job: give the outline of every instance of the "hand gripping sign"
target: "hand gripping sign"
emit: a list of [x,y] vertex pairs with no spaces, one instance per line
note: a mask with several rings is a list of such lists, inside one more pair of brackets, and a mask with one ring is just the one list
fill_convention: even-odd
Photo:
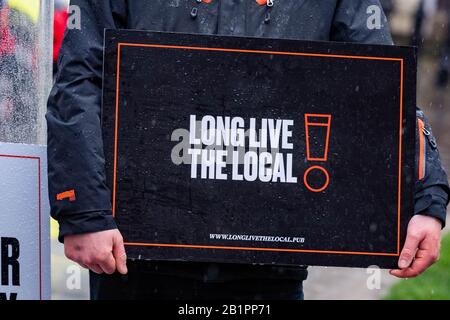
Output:
[[[415,55],[412,49],[399,47],[230,37],[206,36],[130,31],[106,31],[103,113],[103,129],[107,176],[115,218],[124,237],[128,256],[137,259],[292,265],[308,264],[365,267],[371,265],[395,267],[405,235],[406,227],[413,211],[415,103]],[[70,193],[61,196],[70,201]]]

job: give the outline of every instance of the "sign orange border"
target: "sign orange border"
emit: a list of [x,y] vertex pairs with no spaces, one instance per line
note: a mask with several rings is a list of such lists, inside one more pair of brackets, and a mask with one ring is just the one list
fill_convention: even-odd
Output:
[[122,47],[131,47],[152,48],[167,49],[188,50],[237,53],[266,54],[271,55],[284,55],[306,57],[313,57],[343,59],[366,60],[389,61],[399,62],[400,68],[400,99],[399,140],[398,195],[397,245],[397,250],[395,253],[373,252],[363,252],[324,250],[291,249],[275,248],[246,247],[226,246],[168,244],[154,243],[125,242],[126,246],[166,247],[179,248],[202,249],[238,250],[251,251],[265,251],[280,252],[303,253],[335,254],[344,255],[392,256],[400,256],[401,243],[401,216],[402,160],[402,139],[403,123],[402,119],[403,111],[404,77],[404,59],[400,58],[365,56],[359,56],[332,54],[326,54],[276,51],[258,50],[247,50],[227,48],[215,48],[192,46],[186,46],[155,44],[147,44],[119,42],[117,49],[117,67],[115,115],[114,151],[112,205],[113,217],[116,213],[117,169],[118,135],[118,127],[119,105],[121,53]]

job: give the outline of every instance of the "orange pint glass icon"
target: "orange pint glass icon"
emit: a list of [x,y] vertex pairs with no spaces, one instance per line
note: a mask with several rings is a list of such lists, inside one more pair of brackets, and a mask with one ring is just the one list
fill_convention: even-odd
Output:
[[[328,161],[328,152],[331,127],[332,116],[325,114],[305,114],[306,145],[306,151],[307,161],[324,162]],[[315,165],[306,170],[304,177],[304,183],[308,190],[312,192],[318,193],[326,190],[329,184],[330,180],[329,174],[326,169],[321,166]],[[324,177],[324,183],[320,186],[311,186],[309,177],[312,173],[316,174],[316,172],[320,172]]]

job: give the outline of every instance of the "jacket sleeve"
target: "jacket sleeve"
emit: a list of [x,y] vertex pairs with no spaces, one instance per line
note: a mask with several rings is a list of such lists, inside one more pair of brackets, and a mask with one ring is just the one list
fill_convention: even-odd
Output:
[[423,112],[417,108],[416,157],[416,183],[415,206],[415,214],[420,214],[432,216],[439,219],[444,227],[446,220],[446,209],[449,202],[449,198],[450,190],[446,173],[443,168],[441,162],[436,140],[433,135],[431,127]]
[[[437,146],[436,141],[432,134],[431,128],[426,118],[421,110],[417,108],[417,119],[418,123],[416,137],[416,173],[415,214],[429,215],[440,220],[445,227],[446,215],[446,208],[448,204],[450,191],[447,176],[442,166]],[[379,0],[363,0],[359,1],[349,0],[337,0],[337,2],[331,34],[331,39],[334,41],[353,42],[390,45],[393,43],[387,19],[384,14]],[[380,8],[380,24],[374,28],[371,20],[374,14],[377,10],[373,6]]]
[[121,28],[126,18],[126,0],[74,0],[70,3],[78,8],[69,19],[68,29],[65,35],[58,62],[59,66],[55,83],[48,100],[47,122],[48,128],[48,171],[51,214],[60,224],[60,242],[67,235],[108,230],[117,228],[111,213],[110,192],[106,186],[101,128],[101,103],[102,89],[103,43],[104,28]]
[[347,42],[353,42],[371,44],[378,44],[391,45],[393,42],[388,22],[379,0],[337,0],[337,2],[330,37],[332,41]]

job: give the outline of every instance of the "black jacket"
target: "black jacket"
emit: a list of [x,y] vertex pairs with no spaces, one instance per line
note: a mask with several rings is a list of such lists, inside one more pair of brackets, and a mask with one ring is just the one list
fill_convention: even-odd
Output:
[[[370,6],[381,7],[378,0],[275,0],[273,7],[258,4],[255,0],[216,0],[199,2],[191,0],[73,0],[71,4],[78,5],[81,10],[81,28],[67,31],[60,54],[58,75],[48,103],[48,150],[51,215],[60,222],[60,240],[66,235],[105,230],[116,227],[111,214],[110,192],[105,183],[104,160],[100,126],[103,44],[104,28],[122,28],[195,33],[317,40],[325,40],[380,44],[393,44],[386,18],[383,14],[380,28],[370,29],[367,24],[371,14]],[[433,136],[427,135],[425,160],[417,158],[418,167],[424,169],[424,177],[417,181],[416,214],[425,214],[435,216],[445,223],[449,189],[446,175],[441,165]],[[57,195],[70,190],[75,190],[76,201],[57,201]],[[426,134],[431,131],[425,119]],[[424,119],[422,113],[418,111],[419,118]]]

